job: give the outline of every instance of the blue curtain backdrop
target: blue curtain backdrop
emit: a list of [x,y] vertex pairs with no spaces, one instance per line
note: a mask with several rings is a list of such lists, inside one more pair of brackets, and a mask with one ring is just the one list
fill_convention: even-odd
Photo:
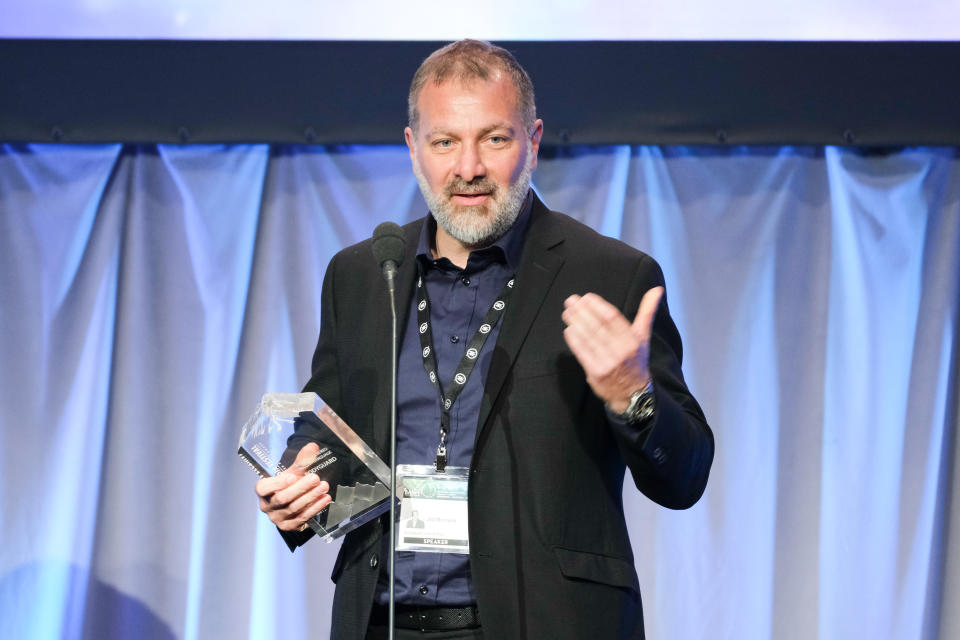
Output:
[[[266,390],[297,390],[307,378],[318,325],[321,281],[327,261],[338,250],[369,235],[380,220],[410,221],[425,212],[403,147],[40,146],[0,146],[0,638],[258,638],[327,636],[334,546],[316,542],[291,555],[255,503],[252,472],[235,455],[239,429]],[[716,433],[717,455],[708,491],[693,509],[675,513],[655,506],[627,487],[626,503],[651,639],[922,639],[960,638],[960,521],[950,495],[960,496],[956,458],[958,298],[960,293],[960,162],[956,149],[916,148],[876,155],[839,148],[701,148],[621,147],[563,148],[543,157],[533,182],[549,205],[652,254],[664,268],[673,312],[685,340],[684,370]]]

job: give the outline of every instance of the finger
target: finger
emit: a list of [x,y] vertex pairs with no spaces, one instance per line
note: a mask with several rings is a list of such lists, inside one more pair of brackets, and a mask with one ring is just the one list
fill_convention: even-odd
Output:
[[588,373],[593,367],[594,357],[593,348],[578,331],[573,328],[569,327],[563,331],[564,339],[574,356],[580,364],[583,369]]
[[637,313],[632,324],[631,328],[635,335],[645,343],[649,343],[653,322],[659,305],[665,291],[663,286],[658,286],[652,288],[646,292],[641,300]]
[[[301,509],[303,505],[309,503],[310,500],[302,500],[303,496],[309,496],[321,483],[314,473],[309,475],[283,491],[274,493],[266,497],[260,497],[260,509],[269,515],[272,521],[278,524],[289,519],[294,511]],[[296,509],[291,506],[296,500],[301,500]],[[321,496],[328,488],[327,486],[325,491],[320,493]]]
[[318,514],[330,504],[332,500],[328,493],[321,497],[321,498],[310,504],[304,509],[297,514],[289,515],[286,519],[274,522],[280,529],[290,531],[297,531],[301,530],[308,520]]
[[[569,327],[564,332],[565,341],[585,373],[588,381],[607,376],[621,366],[623,362],[633,351],[624,348],[620,345],[597,339],[596,335],[591,333],[578,331],[576,327]],[[631,334],[629,340],[632,344],[634,339]]]
[[567,326],[581,332],[588,338],[592,336],[600,340],[604,340],[621,332],[629,330],[630,324],[618,309],[601,297],[595,294],[586,294],[563,311],[562,318]]
[[255,492],[262,498],[268,497],[272,494],[285,488],[297,480],[297,476],[290,473],[282,473],[276,476],[260,479],[255,486]]
[[313,442],[309,442],[300,449],[294,462],[290,467],[290,471],[302,476],[307,468],[314,462],[319,452],[319,445]]
[[631,351],[636,348],[636,340],[631,331],[630,323],[617,308],[597,294],[587,294],[564,312],[563,318],[567,326],[565,336],[570,337],[577,336],[576,344],[580,346],[582,355],[589,353],[604,366],[610,366],[623,359],[626,350]]
[[332,503],[332,497],[328,494],[324,494],[321,498],[308,507],[301,513],[299,517],[302,518],[300,525],[304,524],[308,519],[316,515]]
[[282,479],[283,483],[277,490],[288,487],[299,479],[304,477],[306,471],[316,459],[319,452],[319,447],[316,443],[310,442],[305,445],[299,450],[295,459],[288,468],[275,476],[277,478]]
[[312,473],[308,473],[303,477],[299,478],[296,482],[284,489],[275,493],[270,499],[271,503],[282,508],[288,508],[291,503],[320,485],[321,481],[317,475]]
[[329,486],[326,482],[321,482],[320,484],[292,501],[287,508],[289,514],[298,514],[324,496],[328,496]]
[[603,335],[603,331],[589,326],[583,323],[573,323],[564,330],[564,338],[574,355],[588,374],[600,367],[611,357],[609,343]]
[[621,315],[618,309],[601,296],[594,293],[587,293],[582,296],[572,295],[567,298],[564,304],[565,308],[564,313],[569,316],[574,317],[588,317],[600,321],[607,321]]

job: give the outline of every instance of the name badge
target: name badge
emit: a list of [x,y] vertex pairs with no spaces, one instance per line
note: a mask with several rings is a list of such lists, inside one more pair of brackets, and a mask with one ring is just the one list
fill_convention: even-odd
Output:
[[469,553],[468,513],[468,469],[464,467],[448,467],[441,473],[432,465],[398,465],[397,470],[398,493],[401,497],[400,512],[397,529],[396,551],[408,551],[458,553]]

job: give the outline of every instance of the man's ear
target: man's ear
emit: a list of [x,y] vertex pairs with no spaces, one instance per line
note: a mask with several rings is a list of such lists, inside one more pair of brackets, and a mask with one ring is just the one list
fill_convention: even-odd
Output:
[[415,145],[414,134],[410,126],[406,126],[404,130],[404,137],[412,160],[414,155],[415,149]]
[[536,168],[538,159],[538,152],[543,131],[543,123],[542,119],[537,119],[534,123],[533,131],[530,136],[530,140],[532,155],[531,169]]

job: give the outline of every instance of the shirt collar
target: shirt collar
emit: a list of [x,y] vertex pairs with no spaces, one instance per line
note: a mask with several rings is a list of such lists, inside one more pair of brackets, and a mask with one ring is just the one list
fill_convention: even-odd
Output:
[[[520,258],[528,227],[533,199],[533,192],[531,188],[527,194],[517,218],[506,233],[489,246],[472,252],[466,269],[470,271],[475,256],[485,263],[493,260],[504,262],[514,273],[519,267]],[[426,265],[433,263],[432,247],[438,226],[432,214],[427,217],[425,224],[421,227],[416,256],[417,260]]]

